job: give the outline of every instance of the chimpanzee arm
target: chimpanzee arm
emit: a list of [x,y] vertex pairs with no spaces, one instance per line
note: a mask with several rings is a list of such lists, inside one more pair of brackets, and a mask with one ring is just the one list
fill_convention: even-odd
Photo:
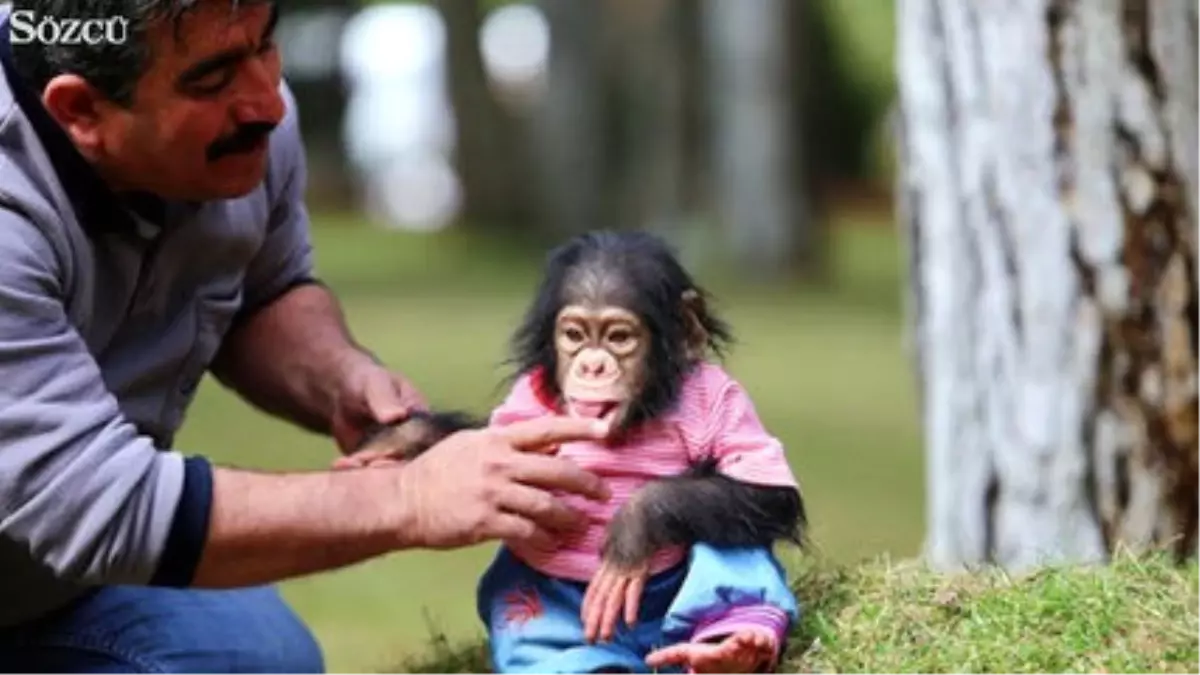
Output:
[[646,562],[658,551],[669,546],[703,542],[716,546],[768,546],[779,540],[788,540],[803,546],[806,515],[800,491],[792,487],[755,485],[733,479],[718,473],[715,460],[706,460],[681,476],[658,480],[643,487],[618,511],[610,525],[603,552],[605,559],[621,567],[634,567]]
[[[777,540],[789,540],[802,546],[805,538],[806,516],[802,498],[797,487],[782,485],[757,485],[735,479],[717,472],[717,459],[708,459],[682,475],[652,482],[641,489],[619,510],[610,525],[603,552],[605,562],[627,570],[642,567],[663,547],[703,542],[716,547],[768,547]],[[785,604],[781,606],[767,598],[741,606],[732,606],[718,600],[718,606],[709,606],[702,597],[691,600],[702,604],[682,609],[676,619],[681,622],[674,630],[686,643],[721,642],[728,636],[748,631],[764,631],[774,639],[774,654],[757,672],[773,672],[793,618]],[[744,578],[736,570],[732,579],[710,579],[714,583],[750,584],[765,583],[770,587],[783,581]]]
[[458,411],[429,412],[417,410],[398,422],[376,426],[365,435],[356,452],[375,450],[385,451],[412,460],[446,437],[460,430],[483,428],[487,423],[466,412]]
[[646,485],[616,514],[609,530],[605,550],[607,560],[617,565],[641,563],[666,546],[703,542],[716,546],[767,546],[781,538],[802,545],[807,521],[800,491],[788,465],[781,442],[765,429],[745,388],[717,366],[697,371],[695,392],[681,403],[692,432],[689,453],[692,469],[679,476],[660,480]]
[[380,425],[369,431],[355,452],[376,451],[411,460],[423,453],[442,439],[458,431],[508,425],[519,421],[540,417],[550,412],[538,402],[530,375],[524,375],[518,379],[502,403],[485,419],[463,411],[455,410],[433,411],[416,411],[398,422]]

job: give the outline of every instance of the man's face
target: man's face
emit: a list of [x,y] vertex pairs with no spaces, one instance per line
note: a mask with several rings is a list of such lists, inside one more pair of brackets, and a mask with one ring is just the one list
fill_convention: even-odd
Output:
[[183,17],[178,34],[171,20],[159,20],[147,38],[151,56],[149,67],[137,84],[131,107],[124,108],[105,101],[96,101],[85,150],[101,172],[118,190],[141,190],[168,198],[199,201],[244,196],[263,180],[267,159],[267,132],[283,118],[285,104],[279,93],[281,65],[273,34],[275,20],[274,3],[243,3],[235,10],[226,2],[203,2]]

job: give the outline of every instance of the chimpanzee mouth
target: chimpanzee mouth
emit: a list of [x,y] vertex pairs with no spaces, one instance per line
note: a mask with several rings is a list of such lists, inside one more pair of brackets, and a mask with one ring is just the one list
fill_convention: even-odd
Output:
[[573,416],[590,418],[611,421],[615,416],[620,406],[620,401],[611,401],[568,399],[567,404],[568,412]]

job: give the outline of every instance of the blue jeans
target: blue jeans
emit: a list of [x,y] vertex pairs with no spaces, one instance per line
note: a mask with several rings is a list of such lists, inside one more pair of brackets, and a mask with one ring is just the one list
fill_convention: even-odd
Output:
[[[649,579],[644,590],[637,623],[632,628],[619,620],[611,643],[586,644],[579,609],[588,584],[548,577],[520,561],[503,546],[477,587],[477,612],[487,629],[493,670],[498,673],[577,673],[609,671],[651,672],[643,657],[653,649],[687,640],[712,614],[740,605],[771,605],[786,613],[793,626],[800,616],[800,608],[788,584],[784,570],[770,550],[763,548],[718,548],[695,543],[686,561]],[[681,672],[673,666],[657,672]]]
[[323,654],[313,636],[272,587],[231,590],[199,590],[125,586],[104,587],[63,609],[28,624],[0,630],[0,672],[81,672],[92,673],[167,672],[280,672],[297,673],[324,672]]

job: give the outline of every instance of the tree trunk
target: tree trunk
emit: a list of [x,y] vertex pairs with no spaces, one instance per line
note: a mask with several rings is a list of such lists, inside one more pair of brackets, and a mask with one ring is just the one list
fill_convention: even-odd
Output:
[[1197,291],[1196,278],[1197,100],[1197,4],[1192,0],[1025,0],[1005,3],[950,0],[899,0],[898,69],[901,102],[902,220],[908,235],[911,287],[909,297],[920,377],[928,458],[927,558],[939,568],[993,561],[1014,570],[1054,562],[1104,561],[1119,543],[1136,548],[1166,546],[1180,555],[1195,555],[1197,542]]
[[309,173],[307,196],[309,206],[315,209],[343,209],[353,207],[356,188],[344,145],[343,130],[345,111],[349,97],[349,88],[339,68],[338,38],[345,25],[360,8],[361,2],[351,1],[333,3],[322,0],[296,0],[282,13],[277,34],[283,53],[286,76],[301,115]]
[[533,186],[529,181],[531,163],[523,127],[515,116],[502,106],[493,94],[481,53],[479,38],[483,9],[479,0],[439,0],[436,4],[446,24],[448,89],[456,121],[456,138],[454,160],[464,194],[461,217],[467,226],[475,229],[517,232],[530,228],[535,212],[533,205]]
[[790,267],[803,247],[809,225],[801,185],[801,161],[793,135],[796,128],[793,89],[796,83],[787,45],[788,0],[705,0],[704,28],[711,82],[707,89],[711,94],[713,142],[712,146],[713,178],[719,212],[733,252],[741,267],[753,275],[778,276]]
[[705,53],[702,5],[692,0],[676,0],[678,16],[678,49],[680,113],[681,172],[680,181],[682,208],[689,221],[693,216],[711,213],[715,205],[710,191],[710,113],[707,107],[709,82]]
[[676,0],[606,0],[605,5],[612,27],[604,50],[608,58],[606,70],[614,79],[615,104],[609,111],[620,118],[614,126],[622,131],[614,144],[619,150],[610,154],[613,185],[611,197],[615,204],[616,225],[621,227],[675,232],[683,219],[683,160],[684,142],[682,41],[680,3]]
[[603,74],[600,42],[605,29],[602,3],[553,0],[539,0],[538,6],[545,15],[552,36],[545,93],[534,114],[533,137],[538,169],[537,177],[542,216],[548,228],[563,236],[593,229],[613,227],[612,210],[604,196],[606,159],[605,137],[606,85]]

